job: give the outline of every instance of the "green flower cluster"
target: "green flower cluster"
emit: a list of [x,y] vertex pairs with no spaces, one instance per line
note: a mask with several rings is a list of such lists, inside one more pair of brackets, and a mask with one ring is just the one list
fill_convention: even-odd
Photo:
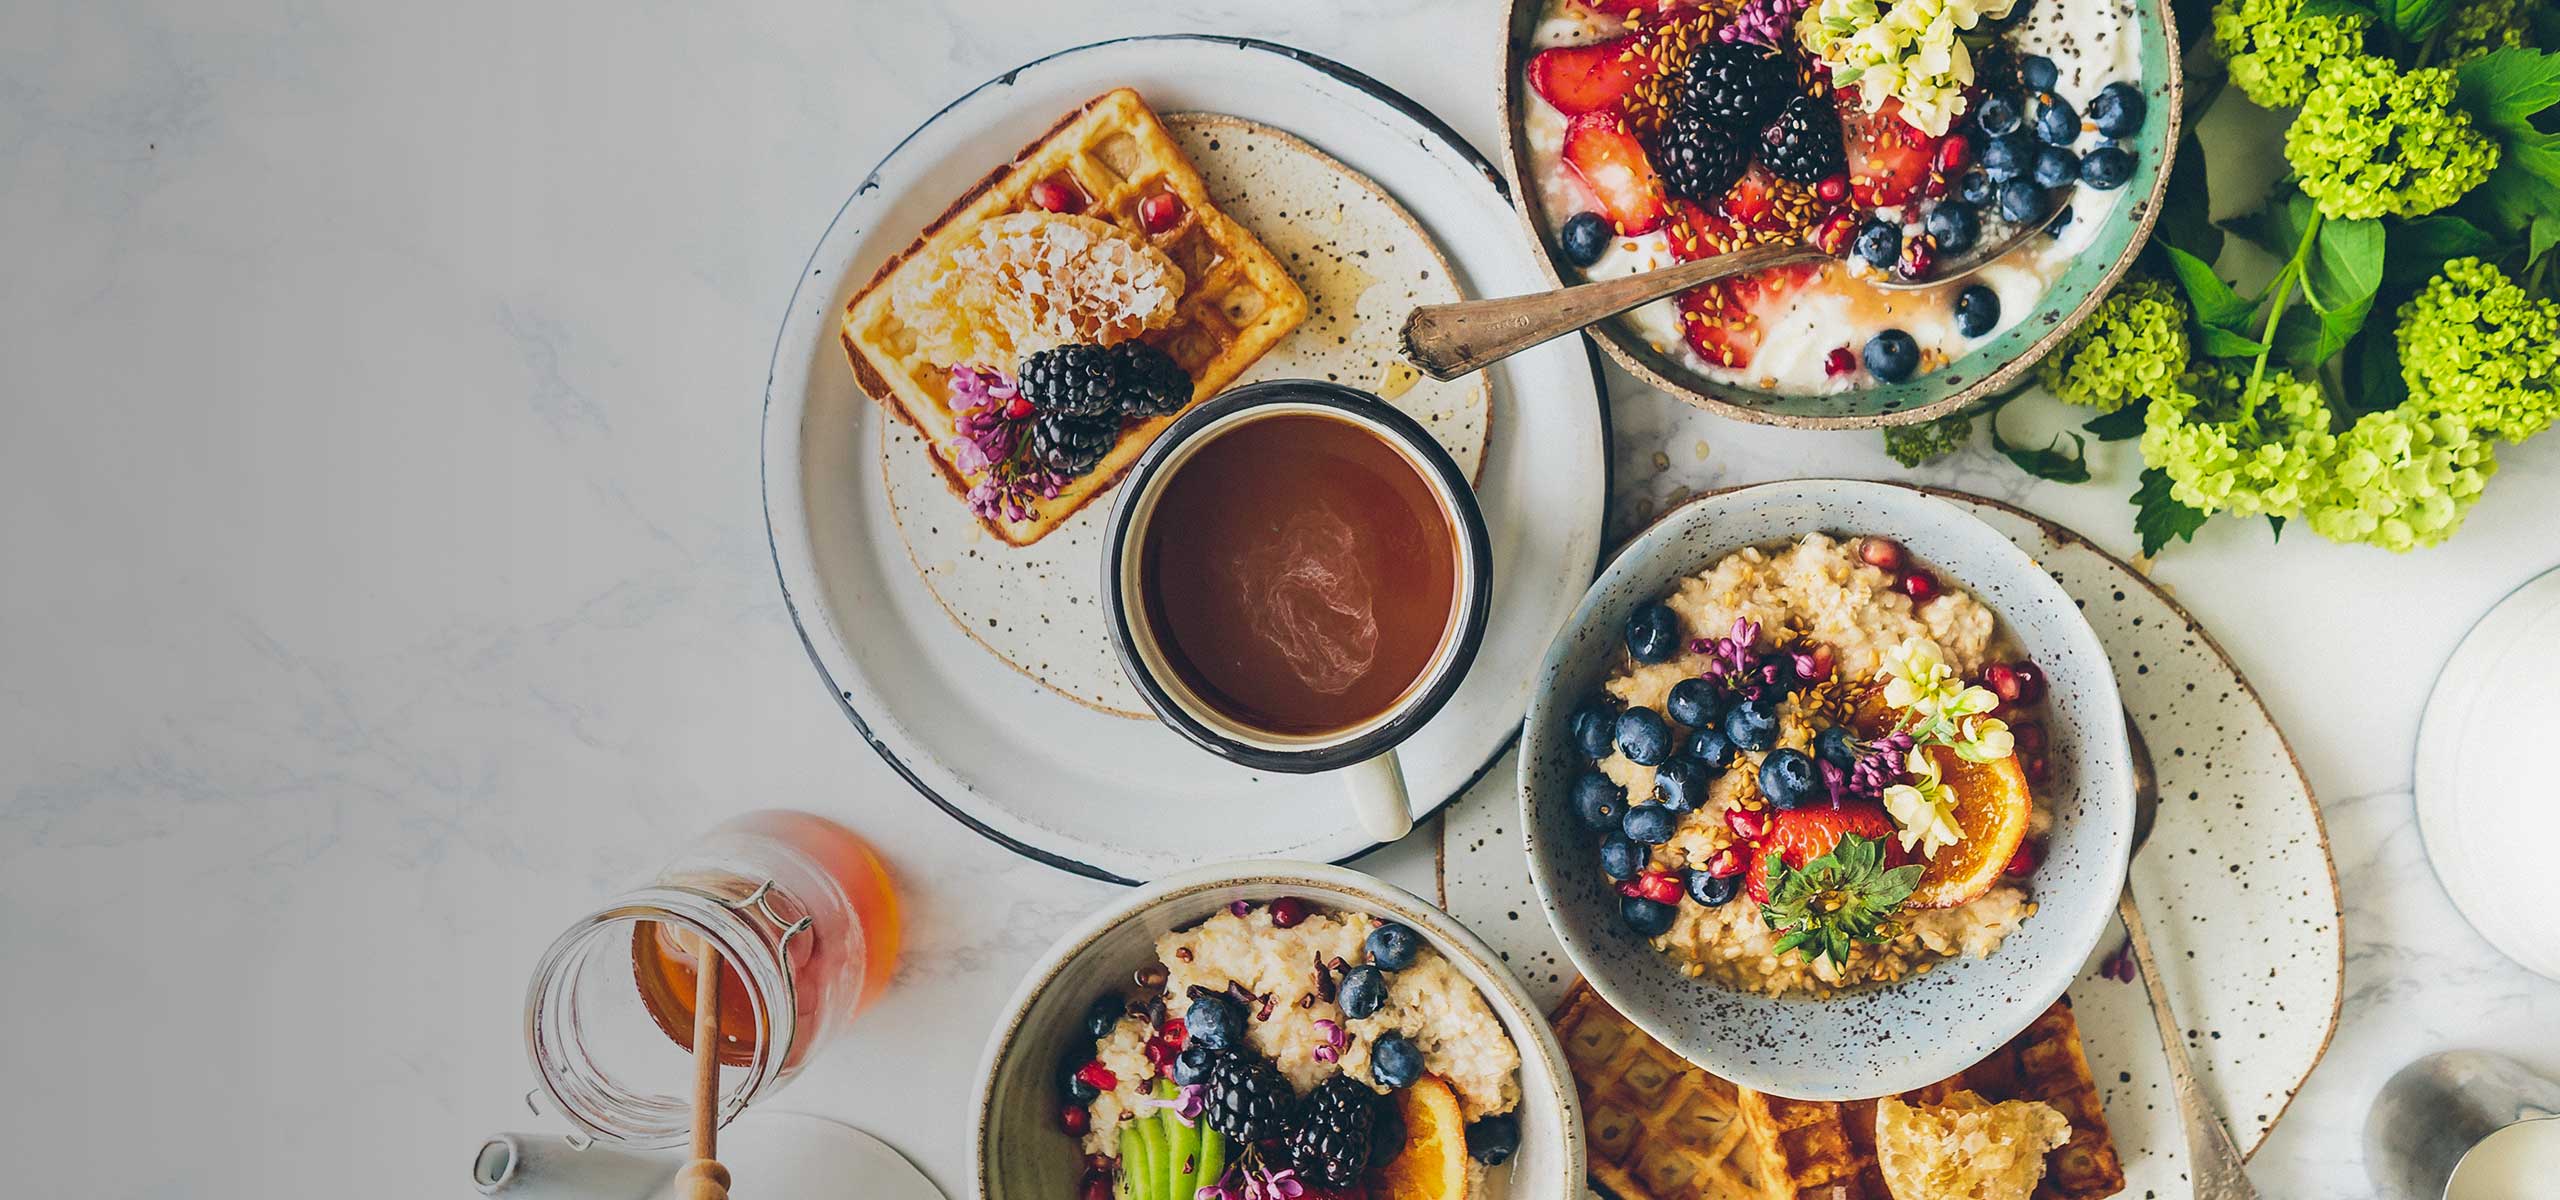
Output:
[[1883,430],[1886,453],[1904,467],[1915,468],[1962,448],[1971,438],[1973,417],[1960,411],[1922,424],[1892,427]]
[[2438,58],[2448,66],[2458,65],[2498,49],[2525,46],[2533,15],[2541,6],[2541,0],[2460,0],[2439,31]]
[[2560,417],[2560,395],[2553,377],[2560,369],[2560,305],[2531,297],[2497,267],[2474,257],[2452,260],[2400,309],[2397,335],[2403,375],[2413,407],[2458,419],[2481,434],[2513,442],[2538,434]]
[[2037,382],[2063,400],[2111,413],[2137,398],[2162,395],[2174,389],[2190,360],[2191,348],[2185,329],[2187,310],[2169,284],[2153,279],[2131,279],[2109,295],[2090,316],[2038,365]]
[[2246,369],[2206,365],[2184,378],[2182,389],[2153,397],[2138,446],[2146,463],[2168,475],[2172,498],[2203,513],[2286,516],[2298,513],[2325,473],[2335,442],[2330,430],[2331,414],[2321,385],[2280,369],[2270,369],[2252,382]]
[[2264,107],[2277,108],[2301,104],[2326,64],[2361,54],[2368,21],[2363,15],[2303,16],[2304,0],[2220,0],[2212,12],[2212,31],[2227,61],[2229,77],[2251,100]]
[[2431,414],[2408,406],[2366,415],[2339,438],[2327,483],[2304,508],[2311,527],[2324,538],[2341,543],[2369,543],[2397,552],[2437,544],[2457,530],[2496,467],[2492,445],[2455,417]]
[[2486,180],[2500,157],[2497,143],[2476,130],[2469,115],[2454,107],[2455,73],[2439,67],[2401,72],[2388,60],[2358,56],[2327,65],[2286,134],[2284,153],[2299,177],[2299,185],[2326,217],[2346,219],[2422,215],[2449,205]]

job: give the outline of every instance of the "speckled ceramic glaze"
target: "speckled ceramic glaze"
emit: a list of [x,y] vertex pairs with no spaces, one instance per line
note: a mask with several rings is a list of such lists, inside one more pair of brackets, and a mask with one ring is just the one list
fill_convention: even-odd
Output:
[[1097,996],[1113,991],[1134,992],[1132,976],[1153,961],[1157,937],[1206,919],[1235,901],[1263,902],[1294,895],[1329,910],[1366,913],[1398,921],[1415,929],[1479,991],[1521,1053],[1520,1149],[1510,1163],[1491,1172],[1487,1200],[1581,1200],[1586,1168],[1579,1106],[1561,1051],[1536,1004],[1485,944],[1456,920],[1412,894],[1347,868],[1260,859],[1207,867],[1163,880],[1131,893],[1067,934],[1034,966],[997,1025],[981,1064],[973,1124],[977,1156],[972,1183],[978,1200],[1052,1200],[1071,1195],[1084,1166],[1078,1143],[1057,1128],[1058,1066],[1081,1035],[1082,1017]]
[[[2079,604],[2115,664],[2119,690],[2153,750],[2164,805],[2150,842],[2135,858],[2132,875],[2201,1079],[2244,1151],[2261,1145],[2326,1050],[2336,1026],[2344,976],[2338,889],[2319,810],[2282,734],[2234,665],[2184,610],[2140,573],[2075,533],[1993,500],[1949,493],[1941,497],[1970,512],[2034,557]],[[2189,1195],[2183,1138],[2166,1065],[2142,990],[2101,973],[2122,937],[2111,927],[2068,991],[2129,1180],[2126,1195],[2169,1199]],[[1513,790],[1487,782],[1450,809],[1445,824],[1441,899],[1445,907],[1480,931],[1541,1003],[1553,1007],[1577,974],[1532,901]]]
[[[2074,600],[2020,547],[1952,503],[1904,488],[1869,482],[1808,480],[1760,485],[1703,497],[1667,515],[1620,552],[1551,647],[1532,693],[1518,774],[1523,844],[1540,899],[1571,961],[1608,1001],[1666,1045],[1724,1078],[1765,1092],[1808,1099],[1846,1099],[1906,1090],[1950,1076],[2014,1036],[2066,989],[2111,918],[2130,846],[2132,797],[2122,708],[2105,652]],[[1951,960],[1892,985],[1859,989],[1824,1000],[1751,995],[1682,975],[1677,964],[1625,930],[1617,915],[1618,897],[1596,864],[1595,839],[1573,816],[1567,790],[1582,761],[1564,736],[1566,717],[1623,660],[1622,627],[1629,612],[1738,548],[1779,543],[1813,531],[1891,536],[1996,612],[2023,653],[2045,668],[2050,681],[2046,718],[2056,782],[2040,795],[2054,821],[2032,894],[2040,908],[1988,958]]]

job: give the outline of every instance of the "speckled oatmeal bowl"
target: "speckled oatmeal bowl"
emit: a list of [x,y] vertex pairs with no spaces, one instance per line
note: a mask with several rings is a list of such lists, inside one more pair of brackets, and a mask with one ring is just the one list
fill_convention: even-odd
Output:
[[[1527,859],[1546,914],[1575,966],[1604,998],[1660,1041],[1720,1076],[1764,1092],[1806,1099],[1845,1100],[1903,1091],[1942,1079],[1978,1061],[2026,1027],[2084,968],[2112,916],[2130,852],[2134,795],[2121,706],[2109,660],[2076,604],[2044,569],[2000,533],[1955,506],[1911,489],[1864,481],[1802,480],[1753,486],[1703,497],[1667,514],[1618,553],[1551,647],[1535,683],[1521,743],[1519,784]],[[1994,612],[2019,651],[2043,667],[2048,682],[2043,717],[2053,771],[2036,796],[2052,820],[2031,886],[2036,910],[1988,957],[1949,957],[1896,982],[1853,988],[1822,998],[1761,995],[1683,973],[1681,964],[1627,931],[1618,914],[1620,896],[1595,862],[1595,839],[1572,812],[1570,785],[1584,765],[1567,733],[1568,718],[1626,658],[1622,630],[1630,613],[1736,550],[1780,544],[1811,533],[1891,536],[1953,588],[1963,588]]]
[[1076,1200],[1084,1150],[1060,1125],[1062,1063],[1094,1040],[1080,1027],[1098,995],[1135,992],[1135,973],[1157,962],[1156,943],[1164,935],[1198,926],[1240,902],[1259,907],[1289,896],[1305,901],[1318,913],[1362,914],[1407,925],[1481,997],[1519,1055],[1519,1151],[1489,1174],[1488,1200],[1580,1200],[1586,1171],[1582,1126],[1574,1086],[1545,1017],[1497,956],[1463,925],[1411,893],[1347,868],[1277,860],[1248,860],[1199,869],[1137,889],[1079,924],[1041,958],[1000,1017],[981,1062],[974,1114],[974,1194],[982,1200]]

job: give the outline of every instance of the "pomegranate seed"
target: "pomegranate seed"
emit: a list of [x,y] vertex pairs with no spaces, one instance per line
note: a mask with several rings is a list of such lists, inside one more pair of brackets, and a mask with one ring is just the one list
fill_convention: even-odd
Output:
[[2050,772],[2049,760],[2043,755],[2034,755],[2024,758],[2024,769],[2030,783],[2040,785],[2048,780]]
[[1070,214],[1081,212],[1086,202],[1082,192],[1071,183],[1055,177],[1034,183],[1029,191],[1029,197],[1034,204],[1045,211]]
[[1083,1082],[1099,1091],[1109,1091],[1116,1088],[1118,1081],[1116,1075],[1098,1060],[1088,1062],[1077,1070],[1076,1077]]
[[1935,170],[1944,176],[1953,176],[1959,173],[1971,162],[1972,150],[1969,140],[1963,134],[1951,134],[1941,141],[1935,154],[1934,163]]
[[1081,1136],[1088,1130],[1090,1123],[1090,1114],[1083,1105],[1069,1104],[1060,1109],[1059,1118],[1061,1126],[1066,1133],[1072,1136]]
[[1269,909],[1272,924],[1279,929],[1293,928],[1302,922],[1309,913],[1308,905],[1302,898],[1284,897],[1271,902]]
[[1907,240],[1902,255],[1896,266],[1896,273],[1908,279],[1915,280],[1925,278],[1933,272],[1935,264],[1935,240],[1925,234]]
[[1770,821],[1764,810],[1754,810],[1735,807],[1727,810],[1725,820],[1729,830],[1737,837],[1746,841],[1755,841],[1766,833]]
[[2032,704],[2042,699],[2045,692],[2045,678],[2039,668],[2031,662],[2021,661],[2012,666],[2020,691],[2017,702],[2021,704]]
[[1641,898],[1643,894],[1639,880],[1626,880],[1614,885],[1615,889],[1622,897],[1633,898]]
[[2014,669],[2007,664],[1993,663],[1984,668],[1982,679],[1983,685],[1999,696],[2004,704],[2014,704],[2019,701],[2022,691]]
[[1180,220],[1184,212],[1184,207],[1180,199],[1169,193],[1160,192],[1146,197],[1141,203],[1138,214],[1144,227],[1151,233],[1164,233],[1173,228]]
[[1815,191],[1817,198],[1826,204],[1835,205],[1842,203],[1847,199],[1850,191],[1849,180],[1845,174],[1833,174],[1822,179],[1816,184]]
[[1859,363],[1857,355],[1847,347],[1836,347],[1825,358],[1825,371],[1827,376],[1837,378],[1857,371]]
[[2004,874],[2014,878],[2024,878],[2033,874],[2041,862],[2042,846],[2038,839],[2023,839],[2004,870]]
[[1003,415],[1010,420],[1027,420],[1035,413],[1034,405],[1026,398],[1017,395],[1007,403]]
[[2040,724],[2033,722],[2021,722],[2010,725],[2016,751],[2029,756],[2042,756],[2047,748],[2046,732]]
[[1170,1043],[1178,1050],[1187,1044],[1187,1024],[1182,1018],[1168,1017],[1164,1021],[1159,1035],[1161,1039]]
[[1816,645],[1811,654],[1814,669],[1808,679],[1813,682],[1817,682],[1831,678],[1837,664],[1835,651],[1828,644]]
[[1682,898],[1683,890],[1680,881],[1668,873],[1647,871],[1632,882],[1638,886],[1638,894],[1647,899],[1666,904],[1676,904]]
[[1862,561],[1869,565],[1886,571],[1899,572],[1907,560],[1906,551],[1898,542],[1888,538],[1870,536],[1860,539],[1858,553]]
[[1828,254],[1837,255],[1844,254],[1856,229],[1855,218],[1846,211],[1836,211],[1818,226],[1815,235],[1815,245]]
[[1896,580],[1895,589],[1910,597],[1916,603],[1924,603],[1936,597],[1940,587],[1933,577],[1922,571],[1912,570],[1904,573]]
[[1718,878],[1729,878],[1741,873],[1745,865],[1741,854],[1735,847],[1727,846],[1717,851],[1709,857],[1703,868],[1709,875]]

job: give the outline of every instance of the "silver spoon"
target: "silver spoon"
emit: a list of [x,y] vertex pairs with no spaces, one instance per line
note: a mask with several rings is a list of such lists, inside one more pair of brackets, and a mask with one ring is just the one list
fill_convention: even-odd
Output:
[[[1831,255],[1804,243],[1760,245],[1635,275],[1576,285],[1542,293],[1417,307],[1402,328],[1403,356],[1417,368],[1439,381],[1453,380],[1517,353],[1657,299],[1730,276],[1831,259]],[[1870,280],[1880,290],[1901,292],[1935,289],[1970,276],[2042,232],[2064,209],[2057,197],[2044,221],[2021,227],[1961,268],[1918,281]]]
[[[2128,879],[2118,907],[2166,1054],[2188,1144],[2191,1178],[2195,1200],[2256,1200],[2258,1194],[2243,1170],[2244,1159],[2209,1100],[2204,1096],[2185,1049],[2183,1032],[2174,1014]],[[2146,743],[2128,714],[2126,721],[2135,780],[2136,800],[2133,846],[2137,852],[2152,830],[2159,805],[2156,776]]]

